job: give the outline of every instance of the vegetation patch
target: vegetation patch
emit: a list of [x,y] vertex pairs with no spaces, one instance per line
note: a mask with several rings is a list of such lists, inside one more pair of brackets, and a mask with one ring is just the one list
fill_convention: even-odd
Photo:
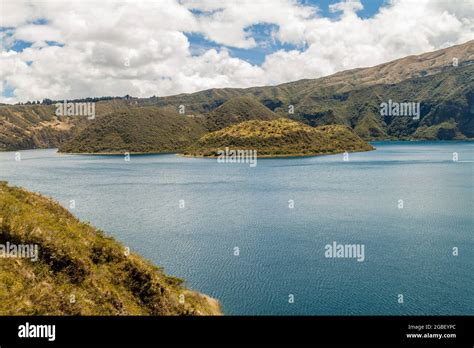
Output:
[[346,152],[365,151],[374,150],[372,146],[364,141],[347,126],[337,125],[313,127],[289,119],[282,118],[271,121],[259,121],[255,120],[243,122],[205,135],[194,145],[185,151],[184,155],[201,156],[218,156],[219,152],[226,148],[257,150],[258,156],[270,157],[287,156],[310,156]]

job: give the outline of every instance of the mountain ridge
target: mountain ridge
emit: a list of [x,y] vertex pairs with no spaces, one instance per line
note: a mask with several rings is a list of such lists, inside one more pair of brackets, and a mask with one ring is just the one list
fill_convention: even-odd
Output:
[[[242,107],[233,115],[219,112],[220,107],[235,98],[251,98],[266,107],[272,114],[265,112],[267,118],[275,118],[273,114],[301,121],[312,126],[328,124],[344,124],[352,128],[366,140],[403,139],[470,139],[474,137],[472,121],[474,112],[471,108],[474,97],[470,91],[474,89],[472,78],[462,78],[461,72],[472,76],[474,63],[474,39],[466,43],[427,53],[401,58],[372,67],[348,70],[315,79],[303,79],[274,86],[252,87],[243,89],[235,88],[212,89],[198,92],[165,97],[135,98],[128,97],[123,99],[97,102],[97,120],[90,122],[81,117],[67,118],[53,116],[53,107],[45,105],[25,106],[0,106],[0,150],[13,150],[33,148],[60,147],[76,138],[81,139],[80,134],[107,114],[133,115],[145,107],[165,108],[177,110],[183,105],[186,109],[185,117],[193,116],[204,119],[201,125],[209,131],[214,131],[240,121],[245,121],[253,117]],[[425,98],[427,107],[417,125],[401,119],[390,120],[377,115],[377,103],[391,99],[392,92],[399,98],[409,100]],[[451,89],[458,86],[439,81],[440,76],[448,78],[453,75],[457,82],[466,84],[463,90],[456,88],[458,94],[452,95]],[[439,87],[428,81],[435,81],[442,84],[444,96],[432,97]],[[419,83],[425,89],[416,93],[413,86]],[[458,59],[458,66],[453,66],[453,57]],[[256,110],[261,108],[254,103],[252,107]],[[436,113],[431,111],[437,107],[441,110]],[[377,95],[383,95],[386,100],[381,100]],[[396,89],[406,88],[406,93]],[[291,106],[295,112],[289,113]]]

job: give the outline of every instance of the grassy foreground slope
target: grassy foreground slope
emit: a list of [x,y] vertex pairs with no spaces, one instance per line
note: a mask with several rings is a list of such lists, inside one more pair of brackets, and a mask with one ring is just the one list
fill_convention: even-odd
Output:
[[254,120],[243,122],[205,135],[192,147],[186,151],[184,155],[200,156],[216,156],[219,150],[223,150],[227,147],[236,150],[257,150],[258,156],[270,157],[279,156],[306,156],[326,154],[332,154],[344,152],[369,151],[374,149],[347,126],[339,125],[320,126],[315,128],[289,119],[282,118],[269,121]]
[[165,275],[163,271],[134,253],[129,254],[124,246],[88,224],[80,222],[71,213],[49,198],[17,188],[8,186],[6,182],[0,182],[0,244],[37,244],[39,257],[36,262],[26,258],[0,258],[0,315],[209,315],[220,314],[219,305],[217,301],[199,293],[185,289],[180,279]]

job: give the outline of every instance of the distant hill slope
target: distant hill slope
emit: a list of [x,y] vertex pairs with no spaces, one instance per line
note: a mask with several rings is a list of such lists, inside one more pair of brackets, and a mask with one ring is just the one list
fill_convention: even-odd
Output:
[[[55,105],[0,105],[0,151],[5,151],[40,148],[49,148],[56,147],[68,141],[78,134],[83,129],[90,124],[90,120],[83,116],[55,116],[56,109]],[[130,105],[121,99],[95,103],[96,118],[108,113],[128,109]]]
[[[331,96],[307,95],[302,101],[297,103],[298,113],[289,116],[314,126],[329,124],[344,124],[350,126],[361,136],[366,139],[388,138],[393,139],[461,139],[474,137],[474,64],[450,69],[434,75],[409,79],[395,84],[382,84],[354,90],[350,92]],[[410,117],[381,117],[380,112],[380,104],[391,100],[397,102],[420,102],[420,120],[415,120]],[[435,129],[447,129],[451,131],[438,131]]]
[[217,156],[219,150],[224,151],[226,147],[236,150],[257,150],[258,156],[272,157],[277,156],[294,156],[330,154],[345,152],[364,151],[374,150],[373,147],[361,139],[348,127],[340,125],[333,125],[314,128],[304,124],[284,118],[268,121],[253,120],[240,123],[205,135],[192,147],[183,153],[187,155],[200,156]]
[[17,188],[10,187],[4,182],[0,182],[0,245],[34,244],[38,245],[38,261],[33,261],[28,258],[2,258],[0,264],[0,315],[195,315],[220,314],[219,304],[214,300],[206,296],[184,288],[181,280],[164,274],[162,270],[134,253],[129,254],[124,246],[88,224],[78,221],[71,213],[49,198]]
[[153,152],[157,153],[164,152],[175,152],[190,145],[206,132],[204,121],[198,118],[192,118],[178,114],[176,110],[169,108],[144,107],[135,108],[108,114],[94,121],[72,140],[60,146],[60,152],[85,153],[121,153],[128,152],[132,153]]
[[84,118],[80,119],[74,119],[66,117],[56,117],[54,114],[54,106],[33,105],[29,106],[6,106],[2,105],[0,108],[0,151],[53,147],[64,141],[70,139],[80,131],[81,126],[84,122]]
[[223,104],[207,114],[206,115],[206,122],[208,129],[212,131],[245,121],[252,120],[270,120],[279,118],[279,116],[266,107],[254,98],[250,96],[243,96],[241,97],[235,97],[230,99]]

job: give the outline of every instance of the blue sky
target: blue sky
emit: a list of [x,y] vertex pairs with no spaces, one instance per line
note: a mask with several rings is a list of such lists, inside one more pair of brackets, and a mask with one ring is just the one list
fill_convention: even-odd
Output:
[[[386,0],[360,0],[364,7],[364,9],[358,12],[359,16],[363,18],[367,18],[371,17],[378,12],[379,8],[388,1]],[[310,5],[314,5],[319,7],[323,16],[330,17],[334,17],[336,14],[329,12],[329,5],[340,2],[340,0],[304,0],[299,3]]]

